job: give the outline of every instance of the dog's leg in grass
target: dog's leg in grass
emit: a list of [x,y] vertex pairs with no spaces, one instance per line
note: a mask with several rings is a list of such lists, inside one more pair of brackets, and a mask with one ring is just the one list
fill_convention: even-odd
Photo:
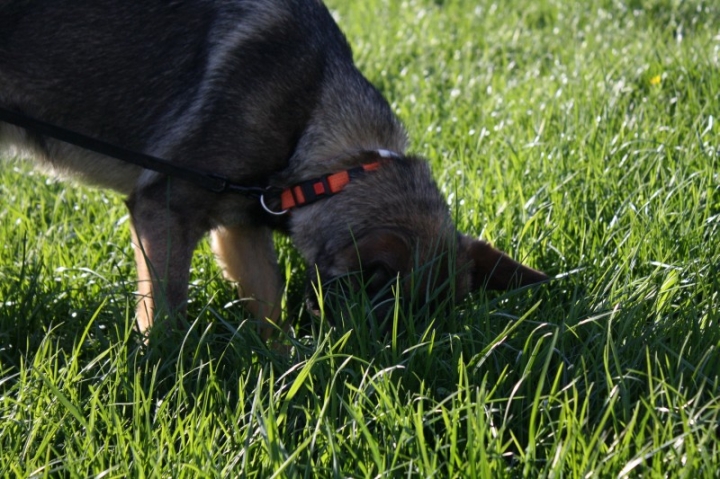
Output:
[[153,325],[153,318],[166,315],[171,317],[185,313],[189,279],[189,274],[193,251],[205,231],[188,211],[181,213],[182,209],[175,209],[164,199],[165,195],[154,191],[135,193],[128,201],[132,219],[132,232],[138,275],[138,286],[140,298],[137,308],[137,329],[145,335]]
[[[218,228],[212,232],[212,247],[223,270],[226,278],[237,283],[240,297],[248,300],[244,305],[254,317],[263,320],[268,319],[278,325],[282,288],[272,236],[272,231],[266,227],[235,226]],[[267,341],[275,329],[266,324],[261,329],[261,336]]]
[[139,298],[136,311],[136,327],[141,333],[145,333],[152,324],[154,306],[152,296],[152,286],[150,269],[148,266],[144,248],[138,238],[135,228],[131,221],[131,228],[132,242],[135,258],[138,281],[138,292]]

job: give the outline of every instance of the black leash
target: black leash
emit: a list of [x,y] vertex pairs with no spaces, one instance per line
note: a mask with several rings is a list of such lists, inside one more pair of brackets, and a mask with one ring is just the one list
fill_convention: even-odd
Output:
[[69,130],[27,116],[19,113],[0,108],[0,121],[12,124],[64,142],[150,170],[193,183],[215,193],[236,193],[263,200],[263,196],[273,192],[270,188],[242,186],[234,183],[224,177],[200,170],[176,165],[169,161],[142,153],[130,150]]

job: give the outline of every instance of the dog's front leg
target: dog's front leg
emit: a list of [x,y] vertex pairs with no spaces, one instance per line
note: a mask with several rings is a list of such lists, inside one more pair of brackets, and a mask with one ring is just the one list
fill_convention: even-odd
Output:
[[[265,227],[233,226],[218,228],[212,232],[212,247],[226,278],[237,283],[240,297],[247,300],[244,305],[253,316],[265,322],[269,319],[277,325],[280,314],[280,303],[282,292],[281,282],[277,265],[277,260],[272,238],[272,231]],[[273,328],[266,324],[260,330],[262,338],[266,340],[272,335]]]
[[138,288],[140,297],[137,308],[137,327],[140,332],[145,334],[153,324],[153,318],[166,315],[171,316],[184,313],[186,306],[190,268],[193,252],[204,231],[198,218],[186,209],[178,207],[180,194],[172,195],[167,186],[157,185],[157,187],[136,192],[127,202],[132,217],[132,237],[138,274]]

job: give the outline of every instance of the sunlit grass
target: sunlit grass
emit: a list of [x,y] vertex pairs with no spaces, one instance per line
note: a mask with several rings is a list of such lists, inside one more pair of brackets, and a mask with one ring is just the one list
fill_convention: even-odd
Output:
[[131,330],[135,273],[122,197],[52,181],[19,163],[3,163],[0,189],[0,476],[236,476],[375,477],[379,476],[496,477],[715,477],[719,467],[720,375],[720,154],[718,147],[720,85],[720,7],[713,1],[565,1],[369,0],[331,3],[362,70],[384,93],[410,130],[412,149],[427,157],[462,231],[483,237],[557,279],[547,286],[504,294],[479,294],[447,313],[398,314],[388,335],[356,310],[336,328],[303,312],[301,260],[286,239],[277,238],[282,269],[288,280],[287,313],[298,325],[290,356],[263,346],[215,265],[206,243],[202,244],[193,264],[189,328],[145,351]]

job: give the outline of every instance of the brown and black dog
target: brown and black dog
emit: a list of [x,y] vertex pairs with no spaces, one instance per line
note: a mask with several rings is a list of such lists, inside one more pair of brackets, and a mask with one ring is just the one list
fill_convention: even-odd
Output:
[[251,313],[278,322],[281,285],[272,238],[273,229],[288,232],[308,265],[314,280],[328,281],[357,270],[374,286],[410,277],[412,270],[447,252],[451,261],[439,261],[427,278],[452,279],[453,292],[458,298],[477,288],[503,289],[547,280],[545,274],[520,264],[484,242],[458,234],[425,160],[406,154],[406,133],[384,98],[354,66],[350,46],[321,0],[128,0],[7,0],[0,2],[0,107],[128,149],[171,160],[175,165],[210,172],[241,185],[269,188],[263,201],[237,194],[212,192],[187,181],[94,153],[6,123],[0,123],[0,142],[34,158],[58,174],[116,190],[128,197],[139,278],[138,327],[145,332],[160,311],[182,312],[186,301],[191,257],[198,241],[210,231],[214,250],[229,279],[236,281]]

